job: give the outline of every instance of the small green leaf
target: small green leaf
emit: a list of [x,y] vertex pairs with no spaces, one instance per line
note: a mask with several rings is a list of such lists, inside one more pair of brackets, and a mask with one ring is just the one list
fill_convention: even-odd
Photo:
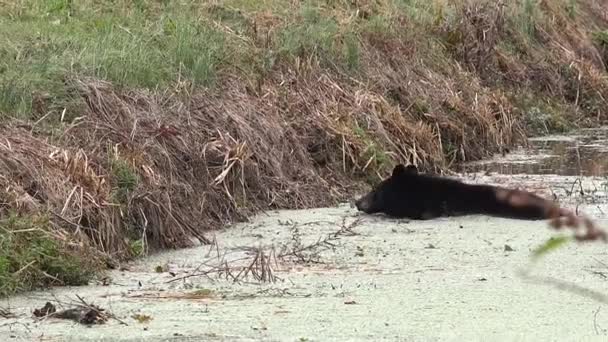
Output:
[[571,240],[572,238],[564,236],[560,237],[553,237],[548,240],[543,244],[533,251],[533,258],[536,259],[540,258],[543,255],[556,249],[560,247]]

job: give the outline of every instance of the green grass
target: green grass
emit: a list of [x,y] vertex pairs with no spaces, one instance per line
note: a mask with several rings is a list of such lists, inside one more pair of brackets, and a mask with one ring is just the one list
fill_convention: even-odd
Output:
[[82,285],[87,284],[97,271],[99,264],[89,255],[79,254],[76,249],[69,247],[66,242],[58,240],[48,233],[49,223],[47,219],[42,217],[32,217],[11,215],[5,218],[0,219],[0,296],[5,296],[16,292],[41,288],[51,285]]
[[593,32],[592,36],[595,43],[600,45],[602,47],[608,47],[608,30],[601,30],[599,31]]
[[532,135],[540,135],[560,132],[561,133],[569,131],[575,127],[572,116],[573,108],[566,107],[563,103],[559,103],[553,99],[549,98],[541,99],[529,93],[523,93],[519,94],[513,94],[512,100],[516,107],[523,112],[523,118],[529,130]]
[[[115,203],[120,205],[125,211],[129,211],[129,196],[135,189],[140,182],[140,178],[133,166],[124,159],[115,155],[110,161],[111,165],[112,181],[114,185],[111,193],[112,199]],[[136,226],[134,222],[125,220],[126,236],[129,240],[128,244],[129,254],[134,257],[139,257],[145,254],[146,249],[145,242],[141,234],[141,230]]]
[[[453,24],[459,20],[459,2],[408,0],[364,1],[359,4],[344,0],[310,0],[297,3],[277,0],[228,0],[213,2],[186,0],[127,1],[65,0],[30,1],[12,1],[0,9],[0,117],[16,117],[24,119],[36,119],[49,112],[64,113],[68,119],[79,115],[77,96],[66,81],[72,77],[90,76],[113,82],[117,87],[160,89],[172,88],[180,81],[180,87],[213,87],[224,74],[239,74],[246,78],[262,78],[280,62],[292,63],[296,60],[316,60],[322,67],[366,78],[361,66],[364,46],[361,38],[367,34],[381,35],[385,38],[416,40],[417,45],[424,46],[425,64],[434,68],[451,63],[441,38],[434,32],[444,23]],[[524,0],[510,6],[509,23],[529,37],[534,37],[536,27],[543,17],[536,0]],[[262,44],[254,33],[257,29],[256,16],[264,12],[278,19],[267,41]],[[576,1],[563,0],[563,6],[572,15],[577,15]],[[412,23],[407,30],[393,27],[393,23],[405,20]],[[32,100],[43,98],[45,102],[42,110],[36,110]],[[461,38],[454,36],[454,43],[458,44]]]
[[74,96],[65,81],[72,76],[90,76],[109,81],[120,87],[162,89],[171,87],[177,82],[186,82],[190,87],[213,86],[222,70],[231,70],[248,75],[272,68],[275,60],[281,56],[288,59],[301,55],[311,55],[317,58],[326,66],[354,70],[359,66],[360,46],[352,24],[342,27],[315,2],[304,3],[298,11],[288,10],[286,3],[255,2],[259,7],[232,2],[252,11],[268,9],[288,16],[289,25],[280,26],[270,49],[262,51],[251,42],[252,21],[244,14],[247,10],[235,9],[228,0],[223,6],[193,1],[134,1],[118,0],[109,2],[56,0],[52,1],[18,1],[0,11],[0,115],[6,117],[35,118],[47,113],[36,113],[31,102],[38,96],[49,99],[47,111],[79,110],[71,105]]
[[137,172],[133,168],[126,160],[117,157],[111,160],[113,180],[115,184],[113,191],[113,196],[114,200],[125,205],[127,202],[129,193],[133,191],[139,182],[139,178]]
[[311,56],[317,57],[322,64],[326,67],[333,67],[340,66],[351,70],[356,69],[359,64],[360,47],[355,33],[352,27],[341,28],[335,18],[327,17],[323,16],[320,8],[305,5],[301,11],[301,15],[302,19],[297,23],[286,27],[280,34],[278,40],[278,50],[279,54],[287,58],[295,57],[304,58]]
[[[223,71],[259,77],[273,67],[278,59],[292,61],[297,57],[317,59],[323,67],[342,70],[351,73],[359,71],[362,51],[360,36],[366,32],[384,33],[397,36],[404,33],[390,28],[393,18],[403,14],[427,26],[441,18],[447,12],[436,2],[395,0],[372,6],[368,17],[357,16],[360,10],[349,1],[328,1],[312,0],[296,5],[281,1],[250,1],[228,0],[215,3],[192,1],[128,1],[124,0],[104,1],[85,0],[81,1],[55,0],[51,1],[17,1],[0,10],[0,115],[27,118],[40,116],[46,113],[32,113],[32,99],[39,95],[50,99],[47,110],[60,112],[65,109],[77,111],[71,104],[74,97],[65,81],[72,76],[91,76],[110,81],[119,87],[164,89],[185,81],[192,87],[213,86]],[[260,47],[253,34],[256,13],[272,13],[282,21],[274,30],[268,46]]]
[[523,9],[520,13],[519,19],[522,26],[523,30],[529,37],[534,37],[536,28],[536,23],[538,19],[539,12],[537,8],[538,4],[537,5],[537,0],[523,0]]
[[[212,27],[210,23],[188,14],[187,9],[180,6],[169,7],[159,13],[152,13],[144,8],[136,7],[127,11],[123,8],[116,9],[110,3],[96,9],[92,3],[84,0],[78,9],[69,10],[65,1],[47,1],[45,6],[25,6],[3,12],[0,16],[0,84],[0,111],[7,115],[25,117],[30,116],[33,93],[38,92],[49,94],[55,100],[54,105],[60,109],[69,92],[64,80],[71,75],[87,75],[110,81],[123,87],[166,88],[177,80],[187,80],[193,85],[207,86],[213,84],[227,47],[225,34]],[[93,7],[87,11],[87,4]]]
[[[364,150],[360,152],[360,159],[371,164],[367,167],[371,170],[378,170],[384,169],[390,166],[390,159],[386,152],[378,142],[374,141],[374,138],[364,129],[358,126],[353,128],[353,131],[357,136],[366,146]],[[376,173],[370,173],[365,180],[370,184],[374,184],[378,181]]]

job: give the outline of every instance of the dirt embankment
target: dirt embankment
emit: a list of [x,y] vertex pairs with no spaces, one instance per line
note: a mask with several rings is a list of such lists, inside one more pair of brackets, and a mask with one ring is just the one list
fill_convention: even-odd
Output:
[[[33,120],[6,119],[0,129],[0,214],[22,216],[48,216],[53,239],[59,239],[76,251],[88,245],[112,257],[127,258],[152,248],[183,247],[206,241],[205,232],[267,208],[305,208],[335,204],[392,166],[393,161],[415,162],[424,170],[444,170],[457,161],[476,160],[522,141],[528,133],[597,123],[607,120],[608,81],[605,56],[608,5],[586,0],[571,10],[566,3],[542,1],[526,6],[477,1],[447,6],[435,1],[423,14],[394,9],[383,3],[363,1],[356,6],[322,5],[304,10],[295,4],[289,21],[270,10],[238,10],[240,31],[235,31],[221,19],[236,9],[215,4],[207,21],[215,23],[256,56],[251,60],[271,54],[272,64],[253,74],[242,72],[225,57],[217,82],[210,88],[191,87],[181,79],[165,90],[128,89],[97,79],[74,74],[63,79],[74,116],[65,118],[48,97],[32,97]],[[293,31],[289,45],[285,41],[287,24],[296,24],[300,30]],[[11,259],[8,275],[21,269]],[[326,40],[307,39],[320,33]]]

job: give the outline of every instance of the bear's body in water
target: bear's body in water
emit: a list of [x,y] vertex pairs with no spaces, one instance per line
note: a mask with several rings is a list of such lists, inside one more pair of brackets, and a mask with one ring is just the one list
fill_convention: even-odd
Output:
[[565,213],[554,203],[529,192],[486,185],[469,184],[453,179],[419,173],[416,167],[412,165],[404,166],[400,164],[394,168],[391,176],[383,181],[373,190],[355,202],[357,209],[368,214],[381,213],[398,218],[423,219],[431,219],[443,216],[454,216],[474,214],[481,214],[499,217],[530,220],[540,220],[561,216]]

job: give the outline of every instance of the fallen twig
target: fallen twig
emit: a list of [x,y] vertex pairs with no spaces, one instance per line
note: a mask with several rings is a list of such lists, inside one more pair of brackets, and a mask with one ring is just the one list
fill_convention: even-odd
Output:
[[13,318],[18,317],[8,309],[4,308],[0,308],[0,317],[8,319],[9,318]]
[[292,227],[292,246],[284,245],[281,251],[276,257],[283,259],[294,256],[297,262],[306,263],[321,263],[319,253],[323,250],[336,248],[334,241],[338,240],[341,236],[354,236],[359,234],[351,230],[358,225],[361,219],[359,218],[347,225],[346,222],[346,217],[344,217],[338,231],[328,234],[325,238],[320,237],[316,242],[308,245],[303,245],[301,241],[298,223],[294,223]]
[[73,307],[65,310],[57,311],[56,306],[52,303],[47,301],[45,305],[42,308],[33,310],[33,315],[38,318],[43,319],[50,318],[67,319],[84,325],[101,324],[105,323],[110,318],[114,319],[124,325],[129,325],[111,313],[104,312],[106,310],[95,305],[87,303],[81,296],[77,295],[75,296],[78,298],[79,304],[70,303]]

